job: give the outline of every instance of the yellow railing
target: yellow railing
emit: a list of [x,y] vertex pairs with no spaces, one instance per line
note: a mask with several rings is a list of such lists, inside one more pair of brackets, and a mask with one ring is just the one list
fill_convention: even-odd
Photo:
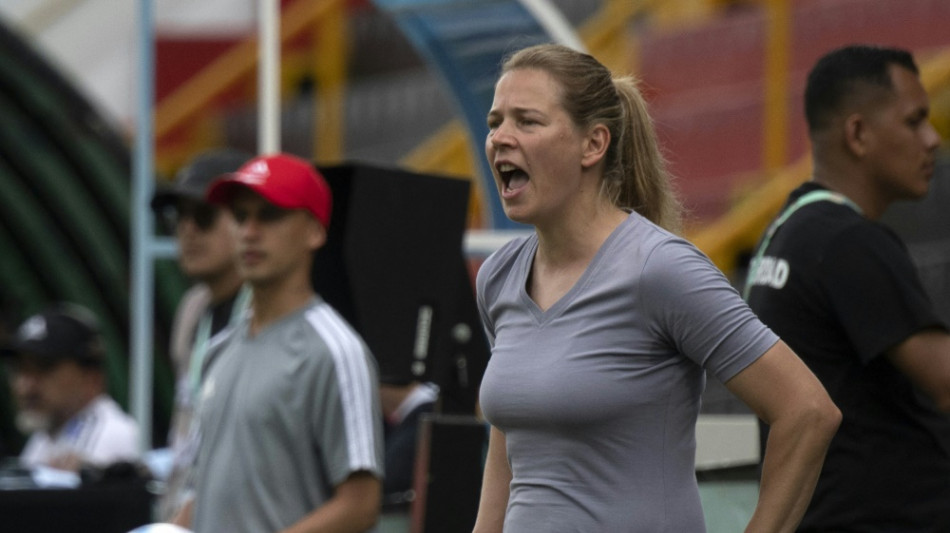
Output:
[[809,157],[804,157],[795,163],[768,176],[763,177],[762,184],[743,197],[726,213],[714,221],[687,232],[686,237],[708,256],[725,273],[731,275],[737,266],[738,256],[742,251],[752,249],[773,216],[777,213],[789,192],[796,186],[807,179],[811,171]]
[[[280,41],[284,44],[308,32],[314,32],[312,62],[305,67],[314,73],[321,90],[315,126],[315,139],[321,139],[319,150],[315,149],[315,156],[320,160],[335,162],[341,158],[342,98],[345,82],[346,5],[344,0],[300,0],[289,5],[282,13],[280,24]],[[159,144],[167,137],[179,131],[186,131],[190,142],[179,151],[157,151],[156,162],[159,172],[169,173],[193,153],[217,141],[212,131],[220,129],[206,123],[213,120],[212,105],[224,92],[250,80],[256,71],[258,59],[258,44],[255,38],[241,42],[218,58],[157,104],[155,114],[155,136]],[[290,88],[285,75],[284,92]]]
[[[157,104],[155,118],[155,134],[160,146],[166,137],[180,131],[187,140],[177,149],[165,147],[156,152],[156,165],[160,173],[168,175],[194,153],[221,141],[220,130],[212,104],[224,92],[243,83],[250,87],[250,79],[257,65],[257,40],[251,39],[238,44]],[[319,140],[314,149],[316,160],[336,163],[342,156],[343,123],[341,113],[345,82],[345,2],[341,0],[301,0],[290,5],[281,16],[281,42],[285,43],[309,30],[315,31],[313,61],[308,65],[314,69],[320,90],[316,103],[318,111],[314,126],[314,138]],[[628,32],[628,23],[637,15],[667,4],[660,0],[607,0],[603,8],[581,28],[580,33],[590,50],[612,69],[627,70],[635,63],[635,44]],[[467,142],[467,130],[456,120],[443,127],[404,158],[400,163],[413,171],[468,178],[475,176],[477,169]],[[285,65],[301,67],[298,61],[284,59]],[[472,207],[481,205],[477,190]],[[714,5],[718,0],[700,0]],[[682,17],[683,13],[674,13],[670,16]]]
[[[764,134],[763,175],[747,182],[755,184],[725,215],[710,223],[688,230],[686,235],[726,273],[734,271],[738,254],[752,247],[791,189],[809,177],[810,167],[807,155],[790,165],[784,165],[787,124],[783,83],[766,85]],[[281,43],[313,30],[313,54],[283,59],[289,79],[297,79],[302,71],[313,71],[320,89],[314,126],[315,156],[321,162],[338,162],[344,151],[342,105],[345,87],[345,2],[341,0],[301,0],[288,6],[281,18]],[[184,151],[193,152],[214,141],[217,127],[206,124],[206,111],[221,93],[249,79],[257,66],[256,40],[249,40],[236,46],[158,104],[156,112],[156,136],[159,140],[179,128],[190,128],[194,143]],[[630,21],[647,13],[670,25],[676,16],[689,23],[730,3],[726,0],[693,0],[690,9],[671,10],[675,3],[658,0],[606,0],[602,9],[580,28],[579,33],[589,50],[610,68],[621,73],[637,70],[637,37],[630,32]],[[478,171],[474,157],[482,156],[471,152],[467,131],[460,120],[452,120],[409,153],[399,164],[413,171],[472,179]],[[935,125],[946,138],[950,134],[950,49],[921,59],[922,79],[933,99]],[[788,59],[787,16],[788,0],[759,0],[771,11],[766,72],[781,81]],[[160,169],[180,164],[190,153],[157,154]],[[470,212],[470,226],[478,227],[482,192],[475,186]]]
[[[761,184],[740,200],[725,215],[686,236],[705,252],[725,273],[733,273],[740,253],[752,249],[770,221],[780,209],[791,190],[809,178],[811,174],[810,154],[806,154],[798,161],[787,167],[776,172],[762,176]],[[920,58],[919,63],[922,83],[935,102],[932,115],[935,125],[945,139],[950,135],[950,48]]]

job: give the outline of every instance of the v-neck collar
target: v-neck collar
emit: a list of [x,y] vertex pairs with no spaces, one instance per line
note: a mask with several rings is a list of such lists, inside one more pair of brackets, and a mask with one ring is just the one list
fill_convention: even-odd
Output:
[[612,244],[625,229],[633,224],[639,215],[631,213],[610,233],[595,254],[578,279],[569,290],[550,306],[546,310],[542,310],[528,292],[527,284],[539,245],[537,234],[531,236],[520,254],[518,268],[519,283],[521,300],[534,317],[538,325],[544,325],[563,313],[584,289],[592,278],[597,272],[612,248]]

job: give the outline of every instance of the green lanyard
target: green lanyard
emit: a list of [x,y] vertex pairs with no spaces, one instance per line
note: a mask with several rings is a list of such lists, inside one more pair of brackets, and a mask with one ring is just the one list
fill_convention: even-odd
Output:
[[820,201],[829,201],[851,207],[858,213],[862,213],[860,207],[847,197],[837,192],[826,190],[816,190],[802,196],[782,212],[780,216],[774,220],[767,230],[764,237],[751,261],[742,297],[747,300],[753,282],[756,278],[762,258],[774,235],[782,224],[803,206]]
[[[201,373],[210,342],[213,314],[208,308],[202,315],[197,327],[188,370],[189,389],[192,399],[197,398],[201,382]],[[248,308],[252,291],[248,285],[243,285],[239,290],[231,309],[231,314],[226,328],[232,327],[237,324],[244,312]]]

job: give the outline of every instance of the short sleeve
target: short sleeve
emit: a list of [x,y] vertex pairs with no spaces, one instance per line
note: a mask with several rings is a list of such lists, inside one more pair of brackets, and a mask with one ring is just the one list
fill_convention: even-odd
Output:
[[494,333],[494,328],[491,320],[488,316],[486,298],[488,271],[490,268],[490,262],[483,262],[482,266],[479,270],[476,276],[476,302],[480,320],[490,347],[494,345],[495,338]]
[[829,245],[819,266],[820,282],[835,313],[862,361],[866,363],[925,327],[942,326],[920,281],[915,267],[902,243],[883,226],[863,224],[852,227],[838,235]]
[[705,255],[691,245],[681,241],[672,241],[659,246],[651,255],[644,269],[640,291],[646,306],[650,306],[656,334],[666,339],[677,351],[711,372],[722,382],[726,382],[756,360],[778,341],[778,337],[760,321],[724,276]]
[[490,347],[494,348],[496,335],[496,314],[499,310],[499,300],[507,298],[516,298],[524,282],[533,252],[537,244],[536,237],[529,236],[513,239],[494,252],[483,262],[476,275],[475,287],[477,308]]
[[304,407],[310,411],[312,436],[324,460],[328,478],[333,485],[339,484],[354,472],[365,470],[382,476],[381,414],[378,392],[378,377],[372,357],[365,345],[338,315],[329,313],[323,308],[322,322],[313,322],[326,346],[329,358],[317,357],[311,369],[302,371],[313,373],[308,380],[313,389],[311,404]]

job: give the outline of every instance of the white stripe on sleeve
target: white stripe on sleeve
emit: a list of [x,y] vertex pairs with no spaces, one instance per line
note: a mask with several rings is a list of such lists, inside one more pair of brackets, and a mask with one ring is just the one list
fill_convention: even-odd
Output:
[[373,418],[374,409],[370,403],[373,399],[372,389],[375,385],[371,378],[363,345],[348,323],[327,304],[323,303],[307,312],[306,317],[308,321],[325,341],[333,358],[338,378],[350,466],[352,470],[378,469],[374,443],[374,432],[375,422]]

